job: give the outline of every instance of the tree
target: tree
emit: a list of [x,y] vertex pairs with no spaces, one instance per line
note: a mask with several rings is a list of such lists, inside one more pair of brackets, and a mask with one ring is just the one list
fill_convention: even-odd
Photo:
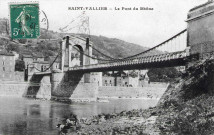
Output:
[[148,71],[148,75],[150,79],[151,82],[167,82],[171,81],[180,76],[180,74],[174,67],[171,67],[167,68],[155,68],[151,69]]
[[24,71],[25,67],[25,65],[24,61],[20,60],[16,60],[15,63],[15,71]]
[[19,52],[19,46],[18,46],[14,44],[11,43],[6,46],[6,50],[9,52],[12,51]]
[[19,43],[25,44],[27,41],[27,39],[19,39]]

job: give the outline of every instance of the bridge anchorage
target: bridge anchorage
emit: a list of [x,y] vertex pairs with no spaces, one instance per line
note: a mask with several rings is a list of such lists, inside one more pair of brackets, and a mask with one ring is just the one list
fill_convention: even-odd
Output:
[[[61,46],[60,58],[61,60],[60,66],[60,70],[56,71],[52,71],[50,74],[51,78],[51,95],[52,99],[64,99],[87,98],[96,99],[96,94],[98,90],[97,83],[90,82],[90,72],[116,71],[119,70],[143,69],[154,68],[160,68],[176,66],[188,66],[197,61],[201,59],[206,59],[214,56],[214,39],[213,41],[214,25],[213,21],[214,17],[214,2],[210,2],[204,5],[199,6],[190,10],[186,21],[187,23],[187,29],[182,30],[182,31],[161,43],[145,51],[132,56],[130,56],[120,59],[113,58],[103,53],[95,48],[88,38],[85,39],[77,36],[67,36],[63,38]],[[107,59],[101,58],[97,58],[92,55],[92,51],[96,51],[102,54]]]

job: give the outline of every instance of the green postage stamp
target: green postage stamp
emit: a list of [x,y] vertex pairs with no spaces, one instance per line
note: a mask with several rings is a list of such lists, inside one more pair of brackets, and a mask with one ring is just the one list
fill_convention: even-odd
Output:
[[39,17],[39,4],[37,3],[11,3],[9,4],[10,16],[10,22],[11,38],[14,39],[27,39],[37,38],[40,36]]

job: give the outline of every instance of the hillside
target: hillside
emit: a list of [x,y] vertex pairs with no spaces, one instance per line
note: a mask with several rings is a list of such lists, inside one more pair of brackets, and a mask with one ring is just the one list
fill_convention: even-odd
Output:
[[[94,48],[107,55],[116,58],[121,58],[133,55],[140,52],[147,50],[148,48],[135,44],[126,42],[122,40],[114,38],[107,38],[109,37],[91,35],[90,41],[91,40],[94,44]],[[21,50],[27,50],[31,52],[42,52],[44,56],[53,55],[55,55],[58,50],[60,46],[58,41],[52,42],[54,41],[33,40],[28,40],[28,46],[24,48],[21,46],[18,48],[13,46],[11,42],[7,43],[8,42],[3,41],[3,39],[0,39],[0,47],[6,44],[8,44],[7,47],[9,52],[10,50],[19,52]],[[40,39],[61,39],[63,36],[68,35],[72,35],[69,33],[60,33],[52,31],[51,30],[47,31],[43,29],[41,29],[41,34]],[[7,36],[7,26],[6,28],[7,23],[7,19],[3,18],[5,19],[0,19],[0,34],[3,34]],[[93,55],[99,57],[108,58],[104,56],[103,56],[95,50],[93,50]],[[22,43],[26,43],[26,40],[19,40],[18,42]],[[158,51],[155,51],[154,54],[159,53]],[[86,35],[85,35],[81,35],[79,36],[86,37]]]
[[[106,59],[108,58],[105,56],[104,56],[95,50],[96,49],[105,54],[114,58],[121,58],[133,55],[144,51],[148,49],[149,48],[145,47],[135,44],[127,42],[124,41],[119,39],[113,38],[109,38],[104,36],[100,36],[90,35],[90,41],[93,42],[93,47],[95,48],[93,51],[93,55],[94,55],[100,58],[101,57],[102,57]],[[51,31],[45,32],[43,31],[41,36],[40,39],[48,39],[50,38],[55,39],[64,37],[66,35],[72,35],[69,33],[59,33]],[[80,36],[85,38],[88,36],[86,35],[81,34],[77,36]],[[151,53],[155,54],[160,53],[159,51],[154,51]]]
[[[147,47],[143,47],[139,45],[131,43],[125,42],[125,41],[114,38],[109,38],[102,36],[91,36],[91,41],[94,43],[94,47],[102,52],[107,55],[116,58],[122,58],[136,54],[144,51],[148,49]],[[95,51],[93,51],[94,55],[98,56],[102,56],[100,54]],[[156,53],[158,52],[154,52],[154,54]]]

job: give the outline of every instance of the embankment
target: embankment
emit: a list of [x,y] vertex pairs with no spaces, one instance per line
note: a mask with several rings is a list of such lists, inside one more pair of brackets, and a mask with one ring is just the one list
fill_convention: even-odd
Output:
[[28,87],[28,83],[24,82],[18,82],[10,81],[12,82],[6,81],[2,81],[0,84],[0,96],[10,96],[21,97],[25,95],[23,94],[25,94]]
[[166,83],[159,83],[155,82],[157,83],[151,83],[148,85],[144,87],[121,87],[109,86],[105,86],[99,87],[98,93],[98,97],[101,98],[112,98],[116,97],[123,98],[150,98],[159,99],[163,94],[167,88],[168,84]]
[[50,84],[46,84],[42,83],[41,84],[37,84],[26,82],[8,81],[3,81],[1,82],[0,83],[0,96],[4,96],[19,97],[30,97],[39,98],[50,99],[51,95],[51,86]]
[[[106,86],[100,87],[98,88],[98,92],[96,94],[98,98],[146,98],[159,99],[165,91],[168,85],[167,83],[150,83],[150,84],[144,87],[122,87]],[[12,81],[2,81],[0,84],[0,96],[7,96],[24,97],[28,97],[41,98],[50,99],[51,97],[51,85],[48,78],[43,78],[45,79],[42,79],[41,83],[36,83]],[[83,100],[87,101],[87,99],[83,97],[86,97],[84,96],[90,97],[90,93],[91,94],[94,94],[94,89],[96,89],[96,87],[91,87],[95,85],[84,84],[80,84],[73,93],[70,98],[74,101]],[[93,90],[91,93],[89,90]],[[91,96],[94,97],[93,95]]]

